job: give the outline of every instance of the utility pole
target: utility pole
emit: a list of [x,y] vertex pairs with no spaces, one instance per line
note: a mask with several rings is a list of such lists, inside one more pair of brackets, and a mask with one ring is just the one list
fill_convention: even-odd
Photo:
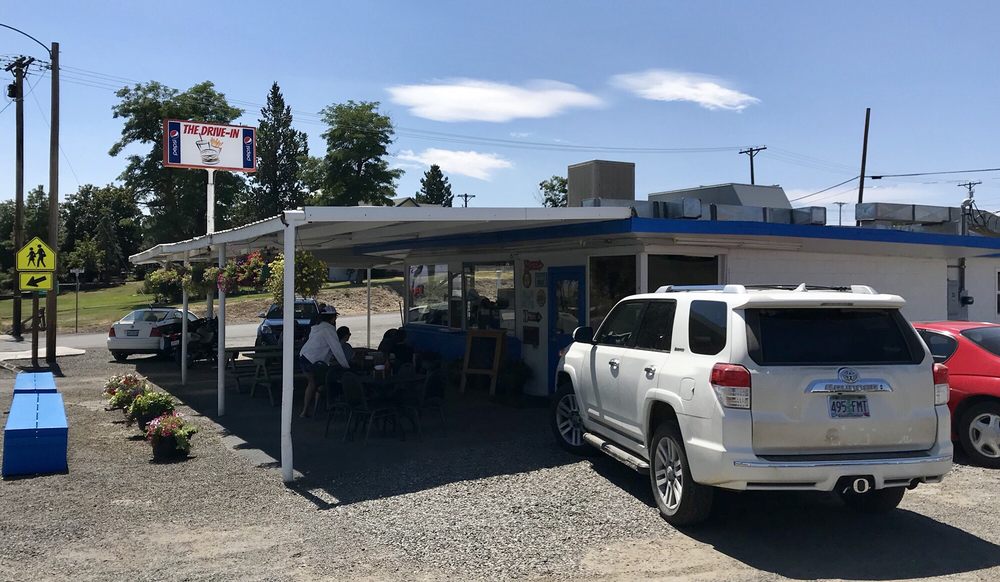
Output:
[[838,205],[838,226],[842,226],[842,209],[846,202],[835,202],[834,204]]
[[[866,108],[865,123],[863,141],[863,147],[860,174],[859,179],[858,204],[862,204],[865,178],[869,131],[870,119],[870,108]],[[860,221],[856,219],[856,226],[860,226]]]
[[462,198],[463,198],[463,207],[467,207],[468,205],[468,200],[471,198],[475,198],[476,196],[477,195],[472,195],[465,193],[461,194],[455,196]]
[[[970,182],[959,184],[956,186],[967,188],[968,193],[966,198],[961,205],[961,236],[968,236],[969,232],[969,224],[973,207],[974,187],[982,181]],[[972,304],[972,299],[968,294],[966,287],[966,275],[967,263],[965,257],[960,257],[958,268],[959,274],[959,295],[960,317],[967,317],[966,310],[967,305]]]
[[765,146],[758,147],[749,147],[743,150],[739,150],[739,154],[748,154],[750,162],[750,167],[751,185],[755,185],[754,164],[754,157],[758,152],[766,150],[768,148]]
[[[49,223],[48,244],[54,250],[58,250],[59,212],[58,194],[59,144],[59,113],[60,109],[59,84],[59,43],[52,41],[50,50],[51,70],[51,97],[50,154],[49,215]],[[56,341],[58,281],[54,281],[54,285],[52,290],[48,292],[46,299],[46,361],[51,365],[56,364]],[[53,256],[53,280],[58,268],[58,258]]]
[[[8,88],[8,96],[16,101],[16,160],[15,179],[16,185],[15,202],[14,247],[16,253],[23,244],[24,186],[24,114],[23,109],[24,87],[24,78],[26,69],[35,60],[30,57],[20,56],[7,66],[6,71],[14,73],[15,81],[13,85]],[[20,288],[15,277],[13,289],[13,337],[22,340],[22,308]]]

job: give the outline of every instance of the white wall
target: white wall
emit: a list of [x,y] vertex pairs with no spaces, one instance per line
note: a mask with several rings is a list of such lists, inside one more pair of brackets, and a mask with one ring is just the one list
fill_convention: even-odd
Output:
[[1000,269],[1000,258],[981,258],[979,259],[968,259],[966,265],[966,287],[969,293],[974,299],[974,303],[968,307],[969,321],[999,322],[997,296],[998,292],[997,283],[997,274]]
[[800,252],[735,249],[728,253],[725,282],[734,284],[799,283],[826,285],[867,284],[881,292],[901,295],[907,302],[902,312],[910,320],[941,320],[947,318],[947,261],[943,259],[920,259],[899,257],[825,254]]

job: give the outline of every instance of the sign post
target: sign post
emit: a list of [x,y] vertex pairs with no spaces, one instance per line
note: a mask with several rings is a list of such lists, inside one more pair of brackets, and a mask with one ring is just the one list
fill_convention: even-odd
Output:
[[[206,207],[206,233],[213,234],[215,227],[215,186],[216,170],[251,173],[256,171],[256,128],[181,120],[163,119],[163,166],[207,170]],[[221,381],[224,361],[224,307],[225,295],[220,293],[219,318],[217,322],[219,330],[217,354],[220,370],[219,375]],[[187,362],[187,339],[186,326],[188,314],[187,297],[185,293],[181,354],[182,353],[181,371],[182,383],[186,382]],[[219,399],[219,415],[224,414],[224,387],[222,381],[218,383]],[[214,290],[208,290],[206,317],[211,318]],[[224,245],[219,249],[224,255]]]
[[79,302],[80,280],[80,275],[86,271],[82,268],[73,268],[69,271],[75,275],[75,329],[74,333],[78,333],[79,311]]
[[[39,294],[53,290],[54,282],[54,273],[57,256],[55,251],[39,238],[35,237],[16,252],[15,262],[18,273],[18,287],[20,291],[32,293],[32,366],[38,368],[38,334],[40,322],[39,313]],[[55,313],[50,313],[48,317],[54,317]]]

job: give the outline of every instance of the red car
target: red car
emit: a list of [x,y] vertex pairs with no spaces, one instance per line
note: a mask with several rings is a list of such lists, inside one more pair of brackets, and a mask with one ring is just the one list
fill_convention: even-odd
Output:
[[957,438],[964,450],[974,463],[993,468],[1000,468],[1000,325],[989,323],[958,321],[913,323],[934,357],[934,361],[948,365],[950,380],[950,398],[949,405],[952,415],[953,438]]

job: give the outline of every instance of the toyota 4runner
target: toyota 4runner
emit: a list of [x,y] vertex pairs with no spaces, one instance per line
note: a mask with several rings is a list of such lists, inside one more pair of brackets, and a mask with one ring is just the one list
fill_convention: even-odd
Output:
[[674,525],[694,524],[708,517],[715,489],[835,491],[847,505],[863,512],[886,511],[897,507],[908,487],[939,482],[952,466],[947,368],[934,362],[923,342],[899,311],[905,300],[859,285],[841,288],[729,285],[708,287],[662,287],[655,293],[631,296],[617,303],[597,331],[578,327],[557,368],[557,388],[550,422],[560,445],[576,454],[598,449],[638,471],[647,472],[658,508],[666,520]]

